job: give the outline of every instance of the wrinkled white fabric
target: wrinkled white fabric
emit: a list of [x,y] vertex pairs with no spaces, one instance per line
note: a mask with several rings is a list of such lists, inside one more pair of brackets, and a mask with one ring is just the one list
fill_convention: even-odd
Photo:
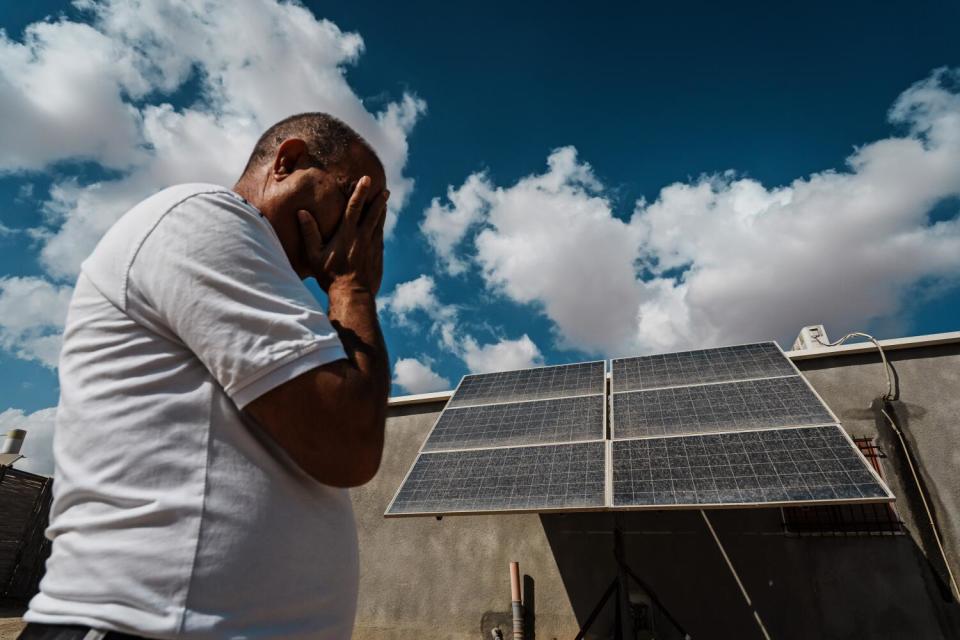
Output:
[[169,188],[139,204],[117,221],[84,264],[69,310],[59,368],[61,391],[54,444],[56,467],[49,536],[54,542],[47,572],[25,618],[30,622],[78,624],[160,638],[350,638],[355,610],[358,566],[355,523],[347,491],[322,485],[308,477],[241,409],[264,393],[306,371],[345,356],[335,330],[290,265],[269,222],[239,196],[221,186],[196,184]]

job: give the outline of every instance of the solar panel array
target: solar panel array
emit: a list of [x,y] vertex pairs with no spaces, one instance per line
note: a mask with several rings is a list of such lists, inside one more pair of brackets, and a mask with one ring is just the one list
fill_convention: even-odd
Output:
[[605,443],[601,441],[581,443],[457,451],[421,454],[388,510],[389,515],[438,514],[503,511],[541,511],[557,509],[578,509],[603,508],[605,504]]
[[683,385],[704,384],[714,382],[796,375],[796,370],[775,343],[766,342],[753,344],[612,360],[612,393],[652,389]]
[[515,511],[582,510],[606,506],[606,429],[605,366],[604,361],[470,376],[465,376],[433,427],[404,482],[388,508],[386,515],[413,515]]
[[857,501],[886,498],[886,492],[866,467],[839,427],[832,426],[736,432],[675,438],[648,438],[612,442],[613,478],[613,507],[659,505],[731,506],[770,503],[813,502],[827,500]]
[[604,396],[594,395],[550,400],[474,406],[449,409],[440,417],[424,447],[426,451],[492,446],[524,445],[604,439],[603,413],[604,409]]
[[612,360],[610,435],[607,439],[605,361],[465,376],[444,409],[386,512],[386,516],[560,510],[693,508],[841,502],[891,501],[892,495],[840,426],[834,416],[775,342]]
[[770,429],[785,426],[800,426],[833,423],[834,418],[799,376],[690,386],[661,388],[649,391],[618,393],[613,395],[614,439],[649,436],[681,435],[751,429]]
[[532,400],[604,394],[605,363],[601,361],[590,362],[513,371],[468,375],[464,377],[447,406],[451,408]]
[[612,367],[611,430],[612,508],[641,508],[733,506],[890,500],[892,496],[840,426],[837,420],[775,343],[765,343],[615,360]]

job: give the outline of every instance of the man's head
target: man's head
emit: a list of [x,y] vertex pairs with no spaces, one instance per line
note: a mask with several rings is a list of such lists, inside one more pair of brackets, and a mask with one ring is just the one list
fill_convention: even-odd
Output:
[[314,217],[325,240],[329,239],[336,229],[357,181],[366,174],[372,181],[370,193],[373,197],[387,187],[384,170],[375,152],[363,138],[339,119],[324,113],[304,113],[287,118],[269,128],[257,142],[235,190],[259,209],[274,227],[295,271],[303,277],[308,273],[297,214],[299,210],[306,210]]

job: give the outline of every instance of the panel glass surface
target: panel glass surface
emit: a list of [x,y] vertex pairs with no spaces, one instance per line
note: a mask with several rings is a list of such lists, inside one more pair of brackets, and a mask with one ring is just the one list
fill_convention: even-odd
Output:
[[751,429],[764,429],[832,423],[834,419],[800,376],[793,376],[686,387],[676,387],[637,392],[614,394],[612,398],[613,414],[613,435],[615,439],[655,436],[692,434]]
[[447,406],[451,408],[464,406],[534,400],[604,393],[605,362],[601,361],[530,369],[465,376]]
[[571,442],[604,439],[603,409],[604,397],[598,395],[547,400],[447,409],[441,416],[424,446],[424,451]]
[[598,442],[450,452],[424,453],[420,455],[386,515],[434,514],[518,510],[580,509],[601,508],[605,505],[605,442]]
[[789,375],[797,375],[789,361],[773,342],[737,346],[612,360],[612,392],[618,392],[666,387]]
[[845,438],[839,426],[828,426],[694,436],[616,441],[612,443],[613,507],[736,505],[761,505],[765,503],[890,500],[891,496],[870,472],[852,444]]

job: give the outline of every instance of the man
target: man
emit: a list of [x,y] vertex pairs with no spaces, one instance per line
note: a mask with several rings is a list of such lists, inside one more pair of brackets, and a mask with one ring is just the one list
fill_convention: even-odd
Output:
[[[59,369],[61,392],[55,439],[56,475],[49,537],[54,541],[40,593],[30,602],[24,638],[253,638],[349,638],[354,620],[358,572],[355,524],[346,488],[372,479],[380,464],[390,369],[374,306],[382,275],[383,228],[388,195],[383,168],[369,145],[344,123],[323,113],[292,116],[269,129],[258,142],[234,190],[201,183],[168,188],[134,207],[114,225],[83,265],[68,314]],[[325,316],[300,279],[313,276],[330,298]]]

